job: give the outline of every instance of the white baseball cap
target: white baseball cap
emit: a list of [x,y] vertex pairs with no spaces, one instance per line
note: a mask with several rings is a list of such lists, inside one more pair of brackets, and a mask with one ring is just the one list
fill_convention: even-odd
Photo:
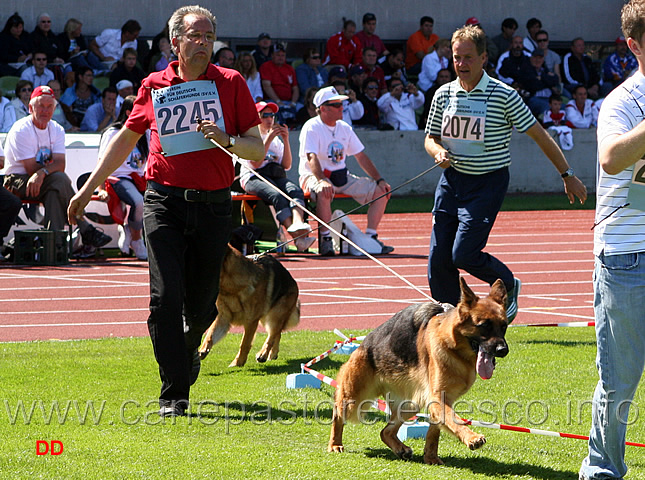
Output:
[[346,100],[350,97],[338,94],[337,90],[333,86],[329,86],[321,89],[316,93],[314,97],[313,102],[316,107],[319,107],[323,104],[329,101],[338,100]]
[[119,81],[116,85],[117,92],[125,88],[129,87],[133,87],[133,83],[130,81],[126,79]]

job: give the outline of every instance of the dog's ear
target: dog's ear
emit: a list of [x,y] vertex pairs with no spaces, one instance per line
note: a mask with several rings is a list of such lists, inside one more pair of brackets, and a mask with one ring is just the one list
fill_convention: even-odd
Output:
[[460,277],[461,298],[460,303],[469,307],[470,308],[474,307],[478,299],[478,298],[470,288],[467,284],[463,277]]
[[491,290],[488,296],[497,303],[503,306],[507,305],[506,304],[507,298],[507,291],[504,284],[501,279],[497,279],[491,287]]

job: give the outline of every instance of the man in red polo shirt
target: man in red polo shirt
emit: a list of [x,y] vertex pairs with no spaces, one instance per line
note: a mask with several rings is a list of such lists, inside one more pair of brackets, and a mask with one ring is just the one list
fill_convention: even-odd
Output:
[[296,105],[300,92],[297,81],[295,69],[286,62],[286,52],[284,46],[279,43],[275,43],[271,56],[271,60],[262,64],[259,71],[262,79],[262,85],[265,96],[265,99],[269,100],[279,105],[280,109],[279,123],[283,123],[288,120],[295,118]]
[[215,304],[219,287],[219,272],[231,229],[231,207],[230,186],[234,177],[234,167],[230,157],[222,148],[250,160],[261,160],[264,156],[264,148],[258,129],[259,119],[244,78],[234,70],[221,68],[209,63],[215,39],[215,17],[201,6],[180,7],[169,20],[169,32],[173,49],[179,58],[162,71],[153,73],[143,81],[132,112],[125,125],[112,141],[88,180],[70,202],[68,213],[69,221],[74,223],[90,199],[93,191],[121,164],[147,129],[152,132],[146,171],[147,187],[144,206],[144,226],[149,255],[150,287],[151,294],[148,326],[162,382],[159,415],[164,416],[186,415],[191,386],[199,372],[198,348],[203,333],[217,315]]

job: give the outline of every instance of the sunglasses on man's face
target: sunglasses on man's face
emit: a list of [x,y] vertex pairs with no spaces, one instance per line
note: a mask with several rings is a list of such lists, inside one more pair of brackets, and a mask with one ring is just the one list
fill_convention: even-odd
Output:
[[271,118],[275,117],[276,114],[272,112],[268,112],[266,113],[262,113],[262,118]]
[[323,105],[330,107],[337,108],[335,109],[342,108],[343,105],[342,102],[337,102],[333,103],[326,103]]
[[313,55],[309,58],[314,59],[319,59],[322,57],[319,55]]

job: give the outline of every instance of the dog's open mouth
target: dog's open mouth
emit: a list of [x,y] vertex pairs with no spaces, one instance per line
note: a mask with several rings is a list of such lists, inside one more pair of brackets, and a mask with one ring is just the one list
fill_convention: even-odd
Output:
[[477,352],[476,369],[477,372],[480,377],[485,380],[489,379],[492,377],[495,366],[495,356],[487,352],[486,351],[483,346],[474,341],[470,343],[472,349]]

